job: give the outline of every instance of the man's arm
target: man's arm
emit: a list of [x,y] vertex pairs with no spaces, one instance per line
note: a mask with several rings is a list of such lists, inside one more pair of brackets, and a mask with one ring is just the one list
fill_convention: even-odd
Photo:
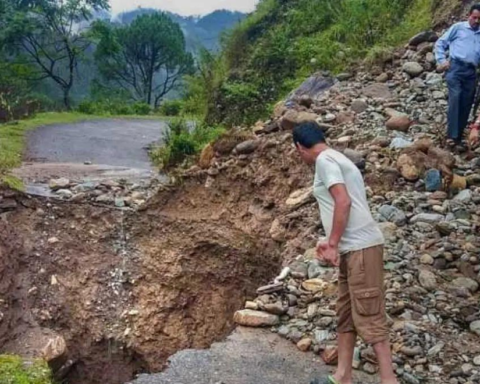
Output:
[[337,184],[332,186],[329,190],[334,200],[334,213],[332,230],[327,243],[319,244],[318,251],[322,259],[336,266],[339,266],[339,255],[338,246],[347,226],[350,213],[351,203],[351,199],[346,188],[345,184]]
[[435,44],[435,54],[437,63],[441,66],[445,66],[447,62],[447,54],[446,52],[449,48],[451,43],[455,38],[457,30],[457,25],[453,25]]

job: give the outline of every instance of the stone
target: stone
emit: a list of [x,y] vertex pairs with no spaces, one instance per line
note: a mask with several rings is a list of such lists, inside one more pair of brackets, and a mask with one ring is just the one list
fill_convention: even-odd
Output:
[[115,198],[114,202],[115,206],[120,208],[125,207],[126,203],[125,205],[125,200],[122,198]]
[[436,169],[429,169],[425,174],[425,187],[427,191],[432,192],[439,191],[442,187],[443,186],[442,177],[440,171]]
[[308,112],[300,112],[290,109],[285,113],[280,122],[281,129],[290,131],[294,129],[296,125],[307,122],[314,122],[318,119],[318,115]]
[[336,115],[331,113],[327,113],[323,118],[323,121],[327,123],[330,123],[336,120]]
[[422,74],[424,70],[424,68],[417,62],[407,62],[402,66],[403,71],[412,77],[416,77]]
[[320,292],[326,289],[328,285],[326,282],[320,279],[309,279],[311,280],[307,280],[302,283],[302,287],[306,290],[315,293]]
[[361,99],[356,99],[352,101],[351,108],[354,112],[359,114],[365,112],[368,108],[368,104],[365,100]]
[[272,284],[261,287],[257,289],[257,293],[258,295],[269,294],[281,291],[283,291],[283,283],[281,282],[273,284]]
[[327,330],[320,330],[316,329],[314,332],[314,337],[315,341],[317,344],[321,344],[326,341],[329,340],[330,336],[330,332]]
[[469,291],[473,293],[477,291],[479,287],[479,284],[474,280],[473,279],[464,277],[461,277],[456,279],[452,282],[453,286],[460,288],[465,288],[469,290]]
[[346,73],[341,73],[336,76],[337,80],[340,81],[346,81],[352,78],[354,76],[350,73],[344,72]]
[[60,369],[65,362],[67,358],[67,345],[65,339],[59,335],[50,339],[42,350],[41,354],[43,359],[49,364],[52,369],[56,370]]
[[420,263],[426,265],[433,265],[434,263],[434,259],[431,255],[427,254],[423,254],[420,258]]
[[444,81],[443,76],[439,74],[435,73],[428,73],[426,79],[426,84],[432,86],[434,86],[442,84]]
[[389,222],[384,222],[386,223],[379,223],[378,225],[386,241],[394,240],[396,237],[396,233],[398,229],[397,225],[393,223]]
[[477,356],[473,359],[473,361],[474,365],[479,366],[480,366],[480,355],[479,355]]
[[348,158],[360,169],[364,169],[365,167],[365,160],[363,154],[358,151],[348,148],[346,148],[343,152],[344,155]]
[[258,307],[258,303],[251,301],[247,301],[245,304],[245,309],[254,310],[258,310],[259,306]]
[[213,159],[215,155],[215,153],[212,145],[208,143],[208,145],[204,147],[201,153],[198,164],[202,169],[206,169],[210,168]]
[[18,205],[15,199],[11,198],[3,198],[5,199],[0,199],[0,212],[6,212],[14,210],[18,207]]
[[69,199],[73,197],[74,195],[74,194],[71,190],[67,189],[60,189],[56,191],[56,195],[60,197],[65,199]]
[[399,116],[394,116],[389,119],[386,123],[386,125],[387,129],[392,130],[404,132],[406,132],[410,129],[411,122],[410,118],[406,115],[397,115]]
[[409,357],[413,357],[422,355],[423,353],[423,349],[421,346],[409,347],[405,346],[401,348],[400,352]]
[[361,93],[365,96],[370,97],[376,99],[389,99],[393,96],[388,85],[380,83],[375,83],[369,85],[364,88],[363,89]]
[[387,221],[395,223],[396,226],[401,226],[405,225],[407,220],[406,216],[403,211],[393,206],[387,205],[383,205],[379,210],[379,212]]
[[247,140],[237,145],[235,149],[236,153],[240,155],[245,154],[250,154],[252,153],[258,148],[259,144],[259,140]]
[[408,153],[404,153],[398,158],[397,163],[397,168],[402,176],[409,181],[417,181],[422,174],[423,168],[422,170],[421,164],[419,164],[417,160]]
[[368,362],[363,365],[363,371],[365,371],[365,372],[373,375],[374,374],[377,372],[377,367],[372,364]]
[[303,352],[305,352],[309,350],[312,344],[312,339],[308,338],[307,338],[300,340],[297,344],[298,349]]
[[479,320],[472,322],[470,325],[470,331],[480,336],[480,320]]
[[313,100],[311,96],[309,95],[302,95],[298,101],[299,104],[306,107],[306,108],[310,108],[312,106],[313,102]]
[[430,42],[430,43],[435,42],[438,40],[438,35],[433,31],[423,31],[414,36],[410,39],[409,44],[411,46],[417,47],[419,45],[423,43]]
[[236,312],[234,316],[234,322],[239,325],[250,327],[264,327],[273,326],[279,324],[279,318],[277,315],[269,314],[264,312],[249,310],[242,310]]
[[456,195],[453,199],[455,201],[462,203],[467,204],[471,202],[473,196],[473,192],[467,188]]
[[422,287],[428,290],[433,290],[437,288],[437,283],[435,274],[427,270],[421,270],[419,274],[419,282]]
[[439,222],[444,221],[445,217],[443,215],[439,214],[422,213],[417,215],[416,215],[410,219],[411,224],[420,223],[436,224]]
[[288,308],[285,308],[280,301],[272,304],[265,304],[264,306],[264,310],[269,313],[280,316],[286,313]]
[[392,140],[389,145],[391,149],[404,149],[412,146],[413,144],[413,142],[402,138],[401,137],[397,137]]
[[388,74],[386,73],[382,73],[376,77],[375,81],[379,83],[386,83],[389,79],[390,78]]
[[287,233],[286,228],[282,225],[279,219],[275,219],[272,224],[269,232],[272,239],[278,242],[281,242],[285,241],[286,231]]
[[338,360],[338,348],[333,346],[330,346],[325,349],[321,355],[322,358],[327,365],[336,365]]
[[429,357],[434,357],[438,355],[443,349],[445,347],[445,343],[441,342],[428,350],[427,355]]
[[411,374],[407,372],[404,372],[403,375],[403,380],[408,384],[421,384],[420,380],[416,378],[416,377]]
[[292,193],[289,197],[286,202],[286,205],[293,208],[298,208],[306,204],[314,201],[313,191],[313,187],[309,187],[304,189],[298,190]]
[[464,190],[467,188],[467,180],[465,177],[458,175],[455,174],[449,186],[449,188],[452,192],[456,191],[457,192]]
[[49,184],[49,188],[54,191],[61,189],[66,189],[70,184],[70,180],[66,178],[57,178],[59,179],[54,179],[50,180]]

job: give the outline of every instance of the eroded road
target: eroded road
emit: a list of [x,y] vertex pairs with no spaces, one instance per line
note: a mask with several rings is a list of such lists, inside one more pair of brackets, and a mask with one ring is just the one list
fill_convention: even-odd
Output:
[[150,177],[156,173],[149,159],[147,148],[150,144],[160,140],[166,128],[166,123],[159,120],[110,119],[94,120],[70,124],[62,124],[39,127],[28,134],[26,152],[24,157],[25,161],[21,168],[14,171],[15,175],[23,180],[28,184],[43,183],[52,178],[62,177],[77,179],[101,180],[105,178],[124,178],[129,179]]

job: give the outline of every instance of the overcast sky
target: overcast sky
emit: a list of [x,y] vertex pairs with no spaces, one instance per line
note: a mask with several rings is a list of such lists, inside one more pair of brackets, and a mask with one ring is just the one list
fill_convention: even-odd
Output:
[[110,0],[111,10],[115,14],[125,11],[134,9],[140,6],[144,8],[154,8],[169,11],[183,15],[202,15],[207,14],[219,9],[224,9],[235,10],[245,12],[249,12],[253,10],[258,0]]

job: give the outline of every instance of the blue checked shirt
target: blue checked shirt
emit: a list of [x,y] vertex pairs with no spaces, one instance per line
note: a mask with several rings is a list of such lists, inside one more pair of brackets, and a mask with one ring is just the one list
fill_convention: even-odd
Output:
[[447,55],[446,51],[449,50],[450,59],[454,59],[477,66],[480,64],[480,29],[476,30],[472,28],[468,22],[461,22],[453,25],[437,42],[435,51],[437,63],[442,65],[447,59]]

